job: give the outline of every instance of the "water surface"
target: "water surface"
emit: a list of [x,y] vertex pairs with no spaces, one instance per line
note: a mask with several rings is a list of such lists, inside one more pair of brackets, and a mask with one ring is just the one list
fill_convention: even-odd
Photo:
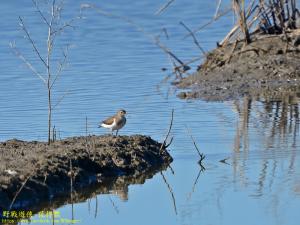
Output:
[[[167,56],[143,34],[127,23],[117,18],[104,17],[91,10],[83,12],[83,18],[76,21],[74,30],[70,29],[63,33],[57,44],[58,49],[54,56],[59,58],[63,44],[70,44],[69,64],[59,80],[54,93],[56,102],[67,90],[68,94],[55,109],[53,119],[59,138],[85,134],[85,119],[88,118],[88,133],[93,134],[103,134],[108,132],[97,128],[97,123],[121,108],[128,110],[128,123],[119,133],[128,135],[140,133],[162,141],[169,125],[171,110],[175,109],[174,124],[171,134],[175,138],[169,150],[174,158],[172,168],[157,174],[143,184],[133,184],[121,192],[112,188],[110,192],[96,195],[79,203],[69,204],[56,209],[63,218],[80,220],[82,224],[229,224],[296,224],[300,219],[298,211],[300,207],[300,175],[298,155],[300,151],[299,130],[299,96],[285,95],[275,101],[267,101],[263,98],[251,99],[245,98],[238,101],[213,103],[200,101],[182,101],[176,98],[173,88],[160,82],[170,71],[171,65]],[[47,106],[46,91],[42,84],[10,50],[9,42],[15,42],[20,51],[42,72],[43,69],[18,25],[18,16],[22,16],[40,49],[45,54],[45,45],[46,29],[30,2],[13,1],[1,1],[0,42],[0,141],[15,138],[27,140],[45,140],[47,136]],[[209,21],[215,13],[216,1],[175,1],[166,12],[159,16],[153,15],[164,1],[91,1],[103,9],[114,14],[130,18],[144,28],[146,32],[152,35],[161,34],[161,41],[167,46],[184,62],[202,54],[190,38],[182,39],[187,32],[178,22],[183,21],[193,29]],[[216,24],[196,34],[204,50],[211,50],[231,28],[233,20],[231,15],[227,15]],[[201,172],[198,163],[198,156],[185,126],[190,128],[199,148],[206,156],[204,163],[206,170]],[[67,1],[64,7],[63,17],[68,19],[78,15],[80,3]],[[162,27],[167,29],[169,38],[164,37],[161,32]],[[160,68],[169,68],[168,72],[162,72]],[[225,159],[227,164],[218,161]],[[33,219],[39,219],[38,213]]]

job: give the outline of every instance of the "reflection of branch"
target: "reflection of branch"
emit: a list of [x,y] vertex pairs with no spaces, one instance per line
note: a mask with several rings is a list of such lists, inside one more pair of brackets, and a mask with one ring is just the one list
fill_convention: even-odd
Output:
[[119,210],[110,196],[109,194],[108,197],[113,207],[117,214],[119,214]]
[[[258,186],[257,195],[260,196],[262,195],[262,191],[264,188],[264,184],[267,176],[268,170],[268,164],[269,164],[268,160],[264,159],[262,164],[262,168],[260,172],[260,176],[258,180]],[[272,181],[274,177],[273,176],[270,180],[271,183]]]
[[196,178],[193,184],[191,192],[189,194],[188,199],[190,199],[195,190],[196,185],[200,176],[201,172],[205,171],[201,169],[200,169]]
[[169,163],[168,168],[170,168],[172,174],[173,174],[174,176],[175,172]]
[[33,171],[25,180],[19,189],[16,193],[10,205],[9,209],[11,209],[17,197],[24,187],[29,179],[30,179],[33,173]]
[[161,171],[160,173],[164,181],[167,186],[172,198],[174,210],[176,215],[177,215],[177,210],[176,203],[173,191],[171,187],[167,181],[163,173]]
[[171,120],[169,128],[166,136],[160,148],[160,153],[163,148],[167,148],[172,143],[173,139],[173,136],[171,139],[169,143],[167,145],[166,142],[169,136],[170,132],[172,128],[173,122],[174,109],[172,109],[171,118]]
[[95,213],[94,218],[96,218],[98,213],[98,203],[97,194],[95,197],[96,204],[95,209]]

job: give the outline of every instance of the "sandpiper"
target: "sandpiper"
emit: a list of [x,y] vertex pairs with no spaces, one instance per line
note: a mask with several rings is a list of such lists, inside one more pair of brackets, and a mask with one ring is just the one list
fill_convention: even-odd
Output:
[[126,117],[125,119],[126,111],[122,109],[118,111],[116,115],[110,117],[103,121],[102,122],[99,126],[100,127],[108,128],[113,133],[114,130],[116,130],[116,136],[118,135],[118,131],[126,124]]

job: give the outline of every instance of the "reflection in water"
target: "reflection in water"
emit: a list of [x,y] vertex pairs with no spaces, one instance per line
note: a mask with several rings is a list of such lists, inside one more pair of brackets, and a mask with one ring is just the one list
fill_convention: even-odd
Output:
[[[299,105],[300,99],[298,94],[281,94],[281,97],[271,98],[259,98],[258,101],[254,101],[249,97],[245,97],[239,101],[233,102],[234,108],[238,114],[238,119],[236,133],[234,140],[234,148],[233,167],[235,179],[238,178],[241,183],[247,186],[247,178],[245,174],[248,172],[248,160],[255,159],[261,160],[256,190],[254,196],[258,197],[263,195],[265,189],[272,190],[274,182],[274,178],[281,172],[278,169],[278,161],[282,158],[287,158],[288,164],[286,173],[293,174],[295,171],[295,163],[299,146],[297,146],[299,135]],[[253,133],[250,136],[257,142],[250,141],[254,145],[259,145],[259,149],[263,151],[249,153],[249,125]],[[295,191],[299,185],[299,180],[294,189]]]
[[[283,95],[273,98],[262,97],[258,98],[245,97],[237,101],[228,103],[236,113],[236,122],[230,118],[218,115],[222,123],[231,128],[232,154],[228,155],[208,155],[206,163],[208,165],[205,173],[198,173],[196,179],[192,177],[193,182],[187,191],[188,195],[183,208],[179,208],[179,214],[184,224],[195,224],[194,221],[204,221],[202,224],[295,224],[293,217],[299,217],[296,212],[299,208],[300,187],[299,158],[300,151],[299,138],[299,113],[300,95],[294,94]],[[195,165],[192,170],[197,173]],[[217,160],[221,163],[216,164]]]
[[202,166],[199,170],[199,171],[195,180],[192,186],[192,190],[191,191],[188,195],[187,201],[188,200],[190,200],[192,196],[192,195],[195,191],[196,186],[198,182],[198,180],[200,176],[201,173],[205,171],[203,169]]
[[[244,97],[242,100],[234,102],[234,107],[239,116],[235,140],[234,149],[237,153],[240,149],[242,145],[244,151],[247,151],[249,147],[249,137],[248,130],[250,117],[252,119],[251,123],[253,123],[258,132],[264,137],[268,135],[264,141],[265,147],[270,148],[275,147],[276,145],[293,143],[291,147],[295,147],[299,131],[299,105],[300,99],[298,95],[283,95],[281,98],[269,99],[264,98],[261,102],[264,107],[261,107],[249,97]],[[292,140],[289,139],[290,134],[292,134]]]
[[[155,168],[147,173],[131,176],[123,176],[103,179],[101,183],[91,185],[90,187],[79,190],[73,190],[71,189],[69,194],[62,196],[57,196],[50,201],[44,202],[39,205],[32,208],[25,209],[31,211],[35,214],[45,211],[51,212],[51,210],[53,215],[53,210],[65,205],[69,204],[71,207],[71,220],[75,222],[77,217],[74,208],[74,204],[82,202],[87,202],[89,213],[91,210],[91,201],[93,198],[95,202],[94,213],[94,219],[99,215],[98,208],[98,195],[107,195],[110,202],[113,208],[118,215],[119,211],[118,207],[114,201],[111,197],[111,195],[117,196],[123,201],[128,201],[128,189],[129,185],[134,184],[143,184],[146,180],[151,178],[158,172],[166,169],[168,165],[163,165],[160,167]],[[53,217],[52,222],[54,225],[54,216]],[[163,176],[162,172],[160,172],[162,175]]]
[[119,209],[118,208],[110,196],[108,196],[109,199],[113,207],[117,214],[119,214]]
[[178,214],[177,209],[175,197],[171,186],[167,181],[166,177],[164,176],[163,172],[160,172],[161,176],[162,176],[163,180],[167,187],[171,195],[174,209],[176,215]]

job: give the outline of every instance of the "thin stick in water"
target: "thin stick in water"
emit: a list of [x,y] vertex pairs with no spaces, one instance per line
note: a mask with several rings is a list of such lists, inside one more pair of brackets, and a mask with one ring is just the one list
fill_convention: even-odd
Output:
[[189,134],[193,143],[193,145],[194,145],[197,152],[200,158],[200,160],[198,162],[201,167],[202,170],[205,170],[205,168],[202,163],[202,162],[205,158],[205,155],[203,153],[202,154],[198,148],[194,138],[192,135],[191,130],[186,126],[187,131]]
[[174,109],[172,109],[171,118],[171,119],[168,131],[164,140],[160,148],[160,153],[163,148],[167,148],[171,143],[173,139],[172,137],[170,142],[168,143],[170,144],[166,144],[166,142],[170,134],[171,128],[172,130],[173,121],[174,113]]

